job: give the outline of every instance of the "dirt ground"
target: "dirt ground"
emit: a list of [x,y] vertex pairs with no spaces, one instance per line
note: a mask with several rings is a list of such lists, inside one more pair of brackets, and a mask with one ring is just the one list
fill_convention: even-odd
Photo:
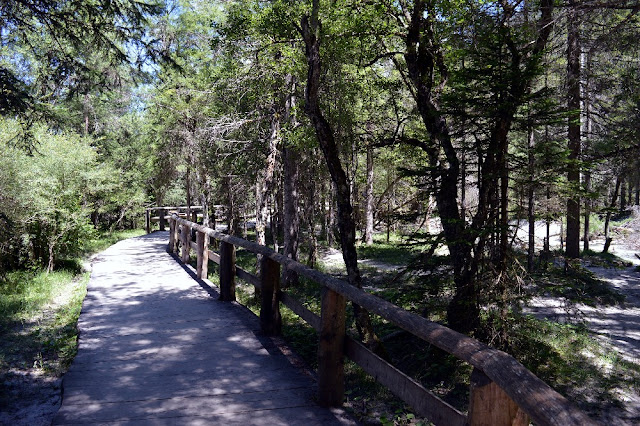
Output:
[[[560,322],[584,324],[602,344],[604,348],[613,348],[623,360],[637,365],[640,360],[640,209],[637,205],[632,215],[627,222],[612,229],[613,241],[609,252],[624,260],[626,265],[619,267],[603,267],[585,259],[582,264],[626,298],[622,304],[603,306],[590,306],[583,304],[571,304],[560,298],[546,297],[534,297],[524,310],[537,316],[549,318]],[[640,425],[640,394],[637,389],[616,389],[621,406],[612,406],[604,412],[600,413],[600,420],[609,425]],[[602,251],[604,244],[603,235],[597,235],[590,242],[590,249],[596,252]],[[554,241],[559,248],[559,239],[555,234],[551,240],[553,248]]]

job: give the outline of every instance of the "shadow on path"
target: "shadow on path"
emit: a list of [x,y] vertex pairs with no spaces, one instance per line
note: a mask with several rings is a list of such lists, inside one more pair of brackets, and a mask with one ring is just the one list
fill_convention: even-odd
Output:
[[134,423],[139,424],[207,424],[304,425],[344,424],[349,421],[332,411],[318,407],[314,401],[314,385],[311,379],[297,370],[278,351],[267,351],[255,334],[259,326],[256,318],[240,305],[217,301],[217,291],[193,280],[189,268],[182,267],[166,251],[168,232],[157,232],[120,242],[95,257],[91,278],[78,325],[80,332],[79,352],[63,381],[63,404],[52,424]]

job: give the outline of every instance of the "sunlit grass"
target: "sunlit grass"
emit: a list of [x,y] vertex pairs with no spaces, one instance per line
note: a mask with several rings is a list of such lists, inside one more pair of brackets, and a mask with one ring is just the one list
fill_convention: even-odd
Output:
[[83,244],[83,254],[88,255],[102,251],[121,240],[143,235],[145,231],[142,229],[135,229],[131,230],[124,230],[101,232],[96,233],[93,237],[87,240]]
[[[0,282],[0,380],[11,368],[24,369],[37,369],[56,376],[64,372],[71,362],[77,351],[77,330],[76,326],[89,279],[89,273],[81,271],[82,258],[64,259],[59,262],[60,268],[48,273],[42,270],[36,269],[7,272]],[[85,251],[87,255],[103,250],[119,240],[139,235],[143,232],[141,230],[100,233],[85,244]]]
[[512,346],[510,352],[532,372],[585,409],[596,411],[604,404],[620,404],[620,390],[636,393],[640,390],[640,365],[625,360],[612,348],[604,344],[591,334],[584,326],[561,324],[548,320],[526,316],[521,318],[512,330]]
[[69,290],[69,285],[73,281],[74,273],[68,270],[60,270],[49,273],[42,271],[35,272],[27,271],[19,271],[7,273],[6,279],[0,281],[0,324],[4,325],[18,321],[26,321],[39,314],[46,305]]

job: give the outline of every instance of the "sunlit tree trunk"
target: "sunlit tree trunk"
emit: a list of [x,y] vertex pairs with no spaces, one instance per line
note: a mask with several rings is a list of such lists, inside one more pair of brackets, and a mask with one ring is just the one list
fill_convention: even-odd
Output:
[[[297,147],[283,145],[282,151],[283,173],[283,254],[288,257],[294,260],[298,261],[299,231],[300,226],[299,207],[299,189],[300,185],[299,176],[299,165],[302,157]],[[292,127],[296,127],[296,120],[294,115],[294,111],[296,106],[296,79],[290,74],[286,76],[286,86],[289,94],[285,103],[285,121],[290,123]],[[282,270],[282,287],[295,286],[298,284],[298,274],[284,267]]]
[[580,112],[581,108],[580,95],[580,65],[581,51],[579,35],[579,24],[575,1],[570,0],[567,17],[568,24],[567,35],[567,106],[569,110],[568,127],[568,146],[569,152],[567,170],[567,177],[570,192],[567,202],[566,251],[567,258],[578,258],[580,254],[580,196],[578,192],[580,185],[580,168],[578,163],[581,152]]
[[366,172],[366,186],[365,201],[366,205],[365,218],[365,227],[364,240],[367,245],[373,245],[374,217],[374,198],[373,194],[374,180],[374,174],[373,147],[369,146],[367,149]]
[[[358,266],[355,235],[356,230],[351,201],[350,187],[339,157],[339,152],[331,126],[322,113],[319,102],[320,76],[321,67],[320,54],[320,23],[318,18],[319,8],[319,0],[313,0],[311,16],[305,16],[301,23],[301,32],[305,43],[308,68],[307,83],[305,101],[305,111],[311,121],[336,191],[337,213],[337,223],[339,231],[343,258],[346,266],[349,283],[358,288],[362,288],[362,280]],[[379,349],[380,345],[379,340],[375,334],[367,311],[354,303],[353,307],[356,320],[356,325],[361,338],[368,346],[375,350]]]
[[277,163],[277,158],[280,127],[280,120],[274,115],[272,118],[270,135],[268,141],[267,155],[264,168],[262,172],[258,174],[258,180],[256,184],[256,239],[258,244],[262,245],[266,245],[266,228],[268,217],[268,204],[269,196],[273,188],[274,176]]

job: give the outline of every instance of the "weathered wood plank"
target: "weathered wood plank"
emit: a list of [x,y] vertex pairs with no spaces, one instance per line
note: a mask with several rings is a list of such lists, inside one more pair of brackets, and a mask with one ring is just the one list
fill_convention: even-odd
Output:
[[281,317],[279,307],[280,287],[280,264],[266,257],[262,257],[260,266],[261,274],[260,278],[261,282],[261,299],[260,322],[262,332],[269,336],[279,335],[281,332]]
[[196,239],[197,265],[196,271],[198,278],[202,279],[206,279],[208,275],[208,252],[209,236],[205,233],[197,232]]
[[313,328],[317,332],[319,332],[321,328],[321,321],[320,317],[300,303],[300,302],[286,293],[282,291],[281,296],[281,302],[299,316]]
[[236,276],[241,279],[257,288],[261,288],[261,285],[260,278],[238,267],[236,267]]
[[333,407],[342,405],[344,398],[344,347],[345,337],[346,301],[343,296],[327,288],[322,288],[321,317],[318,347],[318,401],[321,406]]
[[160,231],[165,231],[166,217],[166,210],[165,208],[161,208],[160,210],[159,208],[159,225]]
[[236,301],[235,285],[236,265],[235,250],[235,246],[226,242],[222,242],[220,248],[220,295],[219,299],[223,301]]
[[175,253],[176,249],[176,243],[175,239],[176,235],[176,227],[178,226],[175,220],[170,220],[169,224],[170,226],[168,247],[167,248],[170,253]]
[[341,423],[329,410],[321,409],[314,401],[313,382],[288,362],[281,354],[267,352],[255,335],[258,319],[236,304],[215,302],[164,249],[168,234],[152,233],[117,243],[95,264],[79,323],[82,328],[78,354],[65,378],[62,405],[52,424],[187,424],[210,425],[230,424],[295,425],[336,425]]
[[181,259],[184,264],[188,263],[190,255],[190,247],[191,249],[190,240],[190,227],[186,224],[183,223],[181,230],[181,238],[182,246]]
[[208,252],[208,256],[210,260],[217,264],[220,264],[220,256],[219,254],[214,252],[214,251],[209,250]]
[[498,385],[493,382],[480,370],[475,369],[471,375],[470,400],[468,422],[469,426],[528,426],[530,422],[528,417],[518,406]]
[[365,371],[386,387],[397,396],[409,404],[417,414],[428,419],[437,425],[464,426],[468,418],[462,413],[426,389],[420,384],[372,352],[363,345],[349,337],[345,339],[345,352],[348,357],[359,365]]

